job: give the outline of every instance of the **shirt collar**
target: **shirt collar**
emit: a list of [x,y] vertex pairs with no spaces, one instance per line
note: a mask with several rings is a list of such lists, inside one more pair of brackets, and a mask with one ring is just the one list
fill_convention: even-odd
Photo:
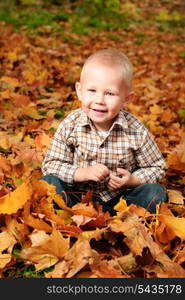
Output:
[[128,128],[128,124],[127,120],[125,116],[124,110],[120,110],[120,111],[115,120],[113,124],[112,123],[112,128],[116,125],[118,125],[122,127],[124,129]]
[[[124,110],[121,110],[114,121],[112,125],[110,130],[112,130],[116,124],[117,125],[118,125],[122,127],[123,129],[128,128],[128,125],[127,120],[124,114]],[[81,108],[81,113],[80,122],[77,124],[80,126],[85,126],[89,125],[91,128],[92,124],[91,121],[87,116],[83,110]]]

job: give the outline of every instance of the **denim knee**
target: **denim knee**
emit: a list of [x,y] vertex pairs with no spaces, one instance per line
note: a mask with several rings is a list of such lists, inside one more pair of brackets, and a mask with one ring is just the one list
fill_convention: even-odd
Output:
[[65,182],[61,180],[61,179],[56,176],[52,175],[46,175],[44,176],[39,179],[43,180],[47,181],[46,182],[55,186],[56,188],[56,193],[61,195],[63,199],[67,204],[70,208],[71,207],[77,203],[80,202],[80,197],[74,193],[73,194],[74,189],[73,185]]
[[147,183],[142,185],[143,191],[143,193],[146,193],[147,197],[148,198],[149,198],[157,203],[160,202],[167,202],[167,195],[166,191],[164,187],[157,183]]
[[56,188],[56,193],[62,193],[60,192],[64,191],[64,187],[62,182],[57,176],[49,175],[45,175],[46,176],[42,176],[40,179],[45,181],[50,184],[54,185]]
[[168,198],[167,199],[167,194],[164,187],[157,183],[146,183],[141,185],[140,185],[135,188],[128,193],[125,197],[129,204],[132,203],[143,207],[147,209],[150,213],[155,213],[156,209],[156,204],[160,203],[161,202],[167,202]]

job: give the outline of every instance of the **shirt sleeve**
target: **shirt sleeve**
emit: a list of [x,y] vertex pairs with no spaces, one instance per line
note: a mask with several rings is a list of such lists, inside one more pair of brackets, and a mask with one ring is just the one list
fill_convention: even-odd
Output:
[[132,174],[136,176],[140,179],[141,183],[154,183],[160,180],[165,174],[167,167],[161,152],[160,151],[151,134],[145,129],[143,136],[142,145],[135,152],[135,157],[137,166],[137,170],[132,173]]
[[69,131],[71,131],[64,127],[66,126],[65,125],[65,122],[61,123],[55,134],[47,152],[46,156],[42,164],[42,171],[43,175],[52,175],[56,176],[67,183],[73,183],[74,174],[77,168],[77,166],[73,165],[73,150],[68,142]]

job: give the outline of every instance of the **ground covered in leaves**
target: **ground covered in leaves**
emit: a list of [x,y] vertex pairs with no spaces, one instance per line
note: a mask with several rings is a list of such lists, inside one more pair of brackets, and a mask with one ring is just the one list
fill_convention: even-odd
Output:
[[[99,23],[95,23],[102,18],[93,15],[93,25],[86,16],[77,26],[72,13],[74,8],[67,7],[70,18],[63,18],[53,24],[40,26],[30,31],[30,26],[22,26],[18,29],[4,21],[0,22],[0,278],[19,277],[118,277],[185,277],[185,209],[184,205],[185,183],[185,55],[184,47],[185,37],[184,5],[182,1],[154,1],[145,0],[128,2],[119,1],[125,17],[125,26],[113,26],[105,19]],[[134,96],[128,110],[141,120],[151,131],[163,154],[168,166],[167,175],[163,182],[169,192],[169,203],[158,207],[157,214],[150,214],[145,210],[132,205],[128,208],[123,198],[115,208],[117,215],[113,217],[102,212],[101,206],[92,203],[90,193],[82,199],[82,203],[69,208],[51,186],[39,180],[41,163],[54,133],[62,119],[73,109],[80,107],[74,89],[74,84],[79,78],[80,70],[85,59],[93,52],[104,47],[114,47],[126,53],[133,64],[135,77],[133,82]],[[80,28],[84,28],[84,23],[87,32],[79,33]],[[52,8],[56,12],[56,7]]]

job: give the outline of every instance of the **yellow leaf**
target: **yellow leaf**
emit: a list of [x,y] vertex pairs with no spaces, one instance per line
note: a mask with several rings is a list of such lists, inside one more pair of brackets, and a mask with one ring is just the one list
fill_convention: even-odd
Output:
[[159,215],[158,218],[160,221],[165,223],[166,227],[170,229],[174,234],[176,236],[184,240],[185,240],[185,218],[180,218],[171,216],[163,215]]
[[43,148],[47,147],[46,148],[49,146],[50,142],[50,137],[44,133],[41,135],[37,135],[35,139],[35,145],[38,147]]
[[6,91],[1,91],[0,94],[3,99],[9,99],[11,95],[11,94],[9,90],[4,90]]
[[23,217],[23,220],[25,224],[29,226],[39,230],[43,230],[47,232],[51,232],[52,230],[51,226],[49,226],[46,222],[41,219],[38,219],[34,217],[30,214],[28,215]]
[[169,203],[182,204],[184,204],[184,198],[181,192],[176,190],[167,190],[168,194],[168,197]]
[[8,150],[10,146],[10,143],[8,137],[4,135],[0,136],[0,148],[2,148],[4,150]]
[[13,52],[8,52],[7,55],[8,59],[12,62],[13,62],[17,60],[17,53],[12,51]]
[[23,259],[33,262],[35,265],[37,270],[52,266],[53,265],[66,254],[70,246],[70,239],[68,238],[64,238],[61,233],[54,228],[53,229],[52,234],[50,235],[42,231],[37,231],[33,232],[30,236],[30,238],[32,242],[32,247],[23,249],[20,253],[20,257]]
[[0,156],[0,169],[1,169],[5,172],[9,173],[11,171],[11,167],[9,162],[6,158],[1,155]]
[[12,258],[11,254],[0,254],[0,269],[2,269],[10,262]]
[[44,119],[45,117],[39,114],[37,110],[35,108],[31,107],[25,107],[21,109],[20,112],[21,115],[24,115],[36,120]]
[[3,214],[11,214],[16,213],[18,209],[22,208],[28,199],[29,200],[32,194],[32,192],[31,188],[27,182],[26,182],[22,184],[17,188],[17,189],[10,193],[0,198],[0,213]]
[[98,278],[98,276],[97,276],[91,272],[89,271],[82,271],[75,276],[73,277],[76,278]]
[[163,111],[161,107],[162,106],[160,106],[156,104],[154,104],[154,105],[150,107],[150,112],[153,114],[160,115]]
[[7,250],[9,254],[10,252],[11,254],[14,244],[15,246],[16,241],[12,234],[8,233],[10,232],[4,231],[0,233],[0,252],[4,252],[2,251]]
[[122,212],[128,210],[127,204],[125,199],[121,198],[120,198],[119,202],[114,206],[114,210]]
[[22,73],[24,77],[24,78],[28,84],[33,84],[36,79],[35,74],[28,70],[27,71],[23,71]]
[[18,87],[20,85],[19,81],[15,78],[6,76],[3,76],[0,80],[1,81],[5,82],[13,86],[14,87]]
[[97,212],[92,205],[93,204],[89,204],[89,205],[85,203],[79,203],[75,204],[72,208],[73,213],[76,215],[82,215],[90,217],[97,217]]

